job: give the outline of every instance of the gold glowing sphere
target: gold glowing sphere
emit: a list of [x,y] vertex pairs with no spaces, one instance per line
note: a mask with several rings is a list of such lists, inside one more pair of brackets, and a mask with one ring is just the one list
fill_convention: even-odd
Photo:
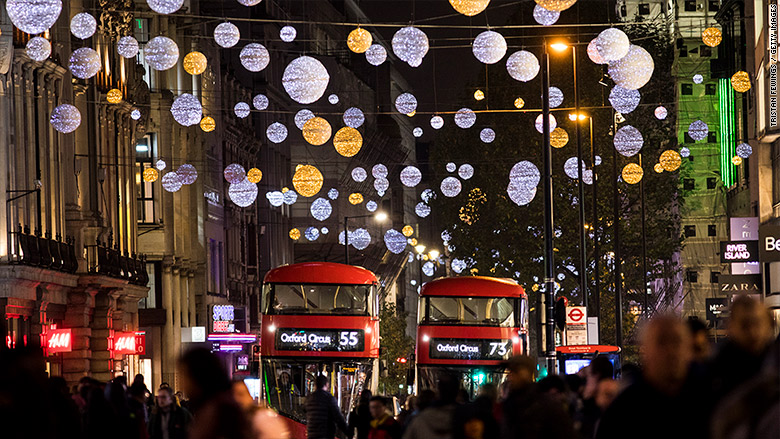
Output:
[[480,101],[484,99],[485,97],[484,92],[481,90],[476,90],[474,93],[474,98],[475,100]]
[[121,102],[123,97],[122,92],[118,89],[114,88],[114,89],[109,90],[106,95],[106,98],[108,102],[112,104],[116,104]]
[[344,157],[351,157],[357,154],[360,150],[362,146],[363,140],[362,136],[357,129],[349,127],[343,127],[337,131],[333,138],[333,144],[337,152]]
[[541,7],[550,11],[563,11],[567,9],[576,3],[576,0],[535,0],[537,4]]
[[298,194],[307,197],[311,197],[317,194],[321,190],[323,183],[323,175],[317,168],[311,165],[298,166],[292,180],[294,187]]
[[300,239],[301,235],[301,233],[299,229],[297,228],[292,228],[289,232],[289,238],[296,241]]
[[523,108],[525,103],[523,99],[521,97],[517,97],[514,102],[514,106],[519,109]]
[[408,242],[412,247],[417,246],[418,242],[416,238],[411,238]]
[[408,237],[412,236],[414,232],[414,228],[410,225],[405,225],[402,229],[402,234],[407,237]]
[[409,117],[414,117],[412,116],[416,115],[416,110],[412,111],[412,112],[405,114]]
[[734,90],[738,92],[743,93],[747,91],[751,88],[751,84],[749,74],[744,71],[737,71],[731,78],[731,83]]
[[681,156],[677,151],[671,150],[666,150],[660,155],[659,162],[665,171],[672,172],[676,170],[681,166],[682,160]]
[[358,193],[353,193],[349,195],[348,199],[351,204],[356,205],[362,203],[364,199],[363,198],[362,194]]
[[[283,194],[289,191],[289,188],[285,187],[284,186],[281,190],[281,191]],[[299,165],[296,167],[296,171],[302,166],[304,165]]]
[[631,184],[636,184],[640,182],[643,176],[643,170],[638,164],[634,163],[629,163],[623,168],[622,173],[622,177],[625,182]]
[[204,116],[200,122],[200,126],[203,131],[206,132],[213,132],[216,126],[214,118],[210,116]]
[[313,145],[318,146],[325,144],[330,139],[332,131],[330,125],[326,119],[319,117],[313,117],[304,123],[302,130],[303,138],[309,143]]
[[366,30],[362,28],[358,27],[350,32],[347,39],[347,43],[348,47],[352,52],[357,53],[362,53],[366,52],[371,45],[373,40],[371,34]]
[[255,168],[252,168],[248,170],[246,175],[249,182],[256,184],[260,182],[262,178],[263,174],[262,173],[259,169]]
[[145,169],[143,173],[143,177],[144,181],[149,182],[154,182],[158,179],[159,175],[159,174],[158,170],[152,167]]
[[565,146],[568,142],[569,138],[568,133],[564,129],[560,127],[556,127],[550,134],[550,143],[552,147],[557,148],[561,148]]
[[656,163],[654,166],[654,170],[655,172],[660,174],[661,173],[664,171],[664,168],[662,164],[660,163]]
[[490,0],[450,0],[450,3],[457,12],[467,16],[473,16],[478,14],[485,10],[489,4]]
[[182,63],[185,71],[192,75],[198,75],[204,72],[207,66],[207,60],[206,56],[202,52],[194,51],[187,54],[184,58]]
[[743,163],[743,159],[740,157],[736,155],[732,157],[731,161],[734,166],[739,166]]
[[702,33],[702,40],[704,44],[710,47],[716,47],[721,43],[722,39],[722,32],[718,29],[714,27],[710,27],[705,29]]

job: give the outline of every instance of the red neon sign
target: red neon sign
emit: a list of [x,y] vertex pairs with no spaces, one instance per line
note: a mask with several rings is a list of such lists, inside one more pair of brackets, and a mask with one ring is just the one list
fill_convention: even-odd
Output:
[[145,333],[125,332],[118,332],[114,334],[113,349],[115,353],[120,354],[141,355],[145,354]]
[[72,338],[71,329],[52,329],[46,333],[46,349],[48,354],[64,352],[72,352]]

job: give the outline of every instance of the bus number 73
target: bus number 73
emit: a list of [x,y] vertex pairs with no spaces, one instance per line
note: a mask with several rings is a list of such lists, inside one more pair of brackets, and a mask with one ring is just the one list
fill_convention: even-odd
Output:
[[490,356],[497,355],[501,357],[505,356],[508,352],[507,347],[508,342],[490,342]]

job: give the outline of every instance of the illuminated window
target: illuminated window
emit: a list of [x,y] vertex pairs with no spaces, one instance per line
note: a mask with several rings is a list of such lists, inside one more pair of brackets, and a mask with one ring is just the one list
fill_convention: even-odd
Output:
[[140,138],[136,144],[136,184],[137,206],[137,222],[143,224],[158,224],[158,219],[155,214],[155,199],[156,185],[160,182],[146,182],[142,177],[145,170],[153,167],[157,149],[155,133],[148,133],[144,137]]

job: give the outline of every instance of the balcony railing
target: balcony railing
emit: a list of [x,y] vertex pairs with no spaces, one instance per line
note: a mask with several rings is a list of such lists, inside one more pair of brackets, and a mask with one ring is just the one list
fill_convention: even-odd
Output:
[[146,259],[145,255],[130,255],[127,251],[122,254],[116,245],[112,248],[110,240],[107,246],[99,241],[94,245],[85,246],[88,270],[89,274],[97,274],[125,280],[132,284],[144,286],[148,284],[149,278],[146,268]]
[[57,234],[56,239],[52,239],[51,233],[41,234],[40,230],[36,230],[34,234],[30,233],[29,225],[23,228],[20,223],[15,232],[9,233],[9,263],[44,268],[69,273],[75,273],[78,267],[73,238],[69,237],[63,242],[61,236]]

